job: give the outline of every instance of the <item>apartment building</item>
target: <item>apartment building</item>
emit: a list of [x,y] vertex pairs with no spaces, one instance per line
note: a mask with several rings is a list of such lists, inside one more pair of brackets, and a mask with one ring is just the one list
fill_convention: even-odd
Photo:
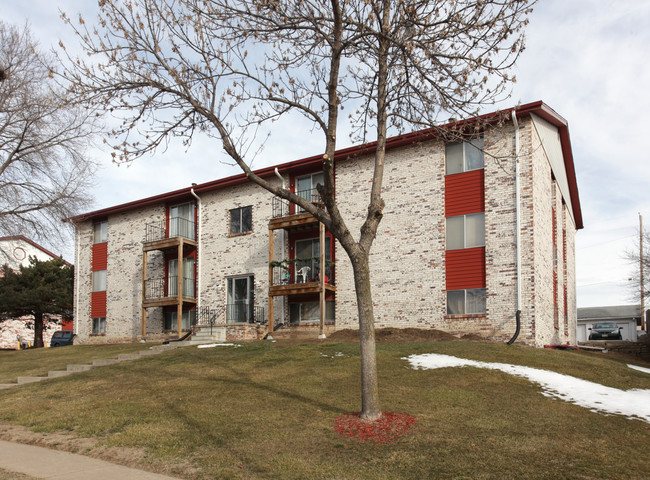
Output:
[[[583,225],[567,122],[542,101],[479,117],[481,127],[459,141],[445,141],[440,129],[418,131],[388,139],[383,194],[386,205],[370,258],[376,326],[439,329],[459,335],[474,334],[500,341],[512,340],[538,346],[551,343],[576,343],[575,234]],[[352,268],[341,246],[314,217],[247,180],[242,174],[91,212],[69,219],[76,227],[76,270],[75,327],[79,342],[99,342],[179,336],[194,328],[209,329],[214,338],[233,340],[260,338],[283,331],[302,330],[326,336],[333,330],[358,327]],[[373,143],[339,150],[335,158],[335,185],[338,205],[353,234],[360,230],[369,196],[373,162]],[[320,155],[257,170],[257,174],[315,202],[320,202],[316,186],[322,179]],[[478,119],[468,119],[443,126],[461,132]]]

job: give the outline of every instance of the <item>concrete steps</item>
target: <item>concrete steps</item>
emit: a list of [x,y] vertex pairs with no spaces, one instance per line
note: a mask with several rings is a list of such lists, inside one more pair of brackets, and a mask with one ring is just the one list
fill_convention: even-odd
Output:
[[[161,354],[168,351],[173,350],[183,345],[190,344],[186,342],[178,342],[178,343],[167,345],[156,345],[137,353],[119,354],[117,358],[111,359],[101,359],[93,360],[92,364],[71,364],[67,365],[66,370],[59,370],[49,371],[47,376],[24,376],[18,377],[16,383],[0,384],[0,389],[7,389],[26,384],[35,383],[53,378],[57,378],[105,366],[113,365],[120,362],[135,360],[153,355]],[[212,343],[212,340],[206,343]]]
[[190,339],[191,340],[182,343],[189,345],[196,345],[226,342],[226,327],[221,325],[218,326],[199,328]]

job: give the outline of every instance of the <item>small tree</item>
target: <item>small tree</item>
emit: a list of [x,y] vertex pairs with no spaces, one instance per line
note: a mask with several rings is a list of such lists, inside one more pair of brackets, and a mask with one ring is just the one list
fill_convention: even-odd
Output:
[[[69,229],[62,227],[61,220],[78,212],[89,204],[90,181],[94,171],[94,164],[84,155],[84,148],[93,129],[93,117],[70,102],[66,91],[57,84],[52,73],[55,67],[54,59],[41,53],[26,26],[21,29],[0,21],[0,236],[27,235],[35,240],[46,241],[60,245],[69,238]],[[0,255],[0,266],[7,260]]]
[[[113,131],[115,161],[130,161],[165,145],[173,135],[190,142],[197,130],[215,138],[248,178],[273,194],[294,203],[317,218],[333,234],[347,254],[353,268],[358,310],[361,353],[362,419],[375,419],[382,413],[379,406],[369,256],[383,212],[383,171],[388,128],[434,127],[440,117],[475,115],[480,107],[501,97],[510,81],[509,70],[523,48],[523,30],[532,0],[133,0],[128,2],[102,0],[98,25],[89,29],[82,18],[75,29],[90,60],[73,58],[66,77],[80,97],[119,119]],[[271,181],[256,176],[251,167],[256,132],[289,113],[297,113],[323,134],[323,160],[324,184],[317,186],[324,206],[319,207]],[[359,232],[352,232],[340,212],[334,192],[334,158],[341,122],[339,115],[344,108],[351,112],[347,123],[355,138],[365,140],[368,135],[376,139],[372,181],[367,204],[359,209],[364,220]]]
[[0,280],[0,320],[27,315],[34,315],[34,347],[43,347],[44,314],[61,315],[71,310],[73,298],[73,268],[61,259],[54,259],[47,261],[40,261],[33,257],[29,257],[30,265],[26,267],[21,265],[19,271],[14,271],[5,264],[2,268],[2,276]]

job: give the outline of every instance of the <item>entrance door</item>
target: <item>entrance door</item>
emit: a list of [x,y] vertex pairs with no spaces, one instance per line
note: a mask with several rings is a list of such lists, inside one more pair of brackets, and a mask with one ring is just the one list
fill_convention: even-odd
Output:
[[246,276],[232,277],[227,279],[227,300],[226,319],[227,323],[248,323],[253,322],[253,312],[254,298],[253,294],[254,286],[252,274]]

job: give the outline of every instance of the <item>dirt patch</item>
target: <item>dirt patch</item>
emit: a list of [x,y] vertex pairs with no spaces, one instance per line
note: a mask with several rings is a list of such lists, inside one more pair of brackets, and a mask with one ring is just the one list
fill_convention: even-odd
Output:
[[[378,343],[397,343],[420,342],[458,341],[458,337],[443,331],[432,329],[402,328],[380,328],[375,330],[375,338]],[[347,329],[338,330],[329,335],[328,339],[346,342],[358,342],[359,338],[359,330]],[[467,336],[462,338],[464,340],[471,340],[482,339],[477,336]]]

